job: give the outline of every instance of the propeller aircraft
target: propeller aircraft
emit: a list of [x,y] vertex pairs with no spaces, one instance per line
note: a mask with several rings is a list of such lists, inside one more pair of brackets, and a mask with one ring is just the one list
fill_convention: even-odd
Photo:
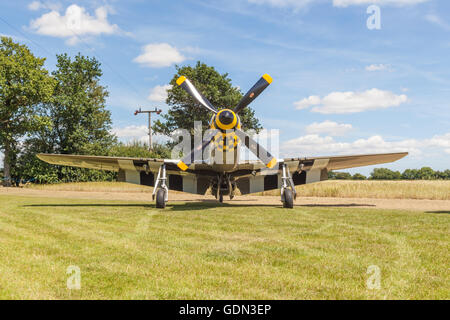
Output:
[[[153,187],[153,195],[157,208],[165,208],[170,190],[180,191],[203,195],[209,190],[219,202],[223,202],[223,197],[228,196],[233,199],[238,189],[242,195],[271,190],[280,189],[281,201],[284,208],[293,208],[297,193],[295,186],[328,180],[328,171],[393,162],[406,156],[408,152],[396,153],[320,157],[305,157],[277,159],[249,135],[242,130],[239,114],[272,83],[272,78],[266,73],[256,83],[242,98],[234,109],[228,108],[219,110],[208,101],[186,77],[182,76],[177,79],[176,83],[198,102],[203,107],[212,113],[210,128],[205,135],[202,142],[180,160],[143,158],[111,157],[57,154],[37,154],[38,158],[51,164],[114,171],[118,172],[118,181],[144,185]],[[239,160],[239,146],[244,146],[260,160]],[[211,155],[209,161],[195,159],[209,151]]]

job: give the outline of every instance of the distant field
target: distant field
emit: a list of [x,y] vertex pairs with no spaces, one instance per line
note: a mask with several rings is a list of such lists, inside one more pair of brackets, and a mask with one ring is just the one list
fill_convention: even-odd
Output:
[[[150,203],[97,200],[80,200],[0,195],[0,299],[271,299],[450,299],[449,257],[449,211],[417,212],[373,209],[329,207],[297,207],[292,210],[286,210],[279,207],[208,203],[169,203],[167,210],[158,210]],[[66,272],[68,266],[78,266],[81,271],[81,290],[70,290],[65,286],[69,276]],[[380,289],[371,289],[366,286],[376,274],[376,270],[380,271]]]
[[[296,187],[300,196],[313,197],[337,197],[360,198],[406,199],[420,199],[443,200],[450,200],[450,181],[354,181],[333,180]],[[45,190],[76,191],[88,191],[111,192],[119,191],[126,192],[152,192],[152,188],[124,183],[112,182],[94,182],[92,183],[75,183],[48,185],[31,185],[30,188]],[[266,192],[259,194],[268,195],[279,195],[279,189],[274,191]]]
[[[322,182],[310,184],[302,186],[298,186],[296,189],[300,195],[304,196],[319,197],[337,197],[360,198],[402,199],[420,199],[443,200],[450,200],[450,181],[427,181],[423,180],[417,181],[364,181],[330,180]],[[262,193],[266,195],[278,195],[280,191],[275,191]]]

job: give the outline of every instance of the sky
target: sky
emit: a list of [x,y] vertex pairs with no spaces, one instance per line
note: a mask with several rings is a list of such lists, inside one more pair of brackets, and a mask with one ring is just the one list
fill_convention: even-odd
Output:
[[[147,118],[143,115],[134,116],[132,112],[139,107],[168,109],[164,102],[169,82],[175,72],[175,65],[194,65],[198,60],[215,67],[220,73],[228,73],[233,83],[245,93],[265,72],[273,78],[272,85],[251,104],[265,129],[279,129],[279,157],[324,156],[409,151],[409,156],[395,163],[375,166],[399,170],[429,166],[437,170],[450,169],[450,2],[442,0],[205,0],[165,1],[161,0],[33,1],[0,1],[0,33],[27,45],[37,56],[46,57],[46,68],[54,71],[57,54],[66,52],[71,55],[82,54],[96,57],[102,64],[103,72],[102,83],[110,93],[106,106],[112,111],[113,131],[123,141],[146,138]],[[349,170],[368,174],[374,167],[366,167]]]

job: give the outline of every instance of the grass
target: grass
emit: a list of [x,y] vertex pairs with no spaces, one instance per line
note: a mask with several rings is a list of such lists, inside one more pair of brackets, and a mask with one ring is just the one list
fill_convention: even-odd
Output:
[[[404,199],[420,199],[443,200],[450,200],[450,181],[355,181],[331,180],[322,182],[299,186],[296,188],[299,195],[307,197],[337,197],[360,198]],[[143,192],[152,193],[152,188],[124,183],[114,182],[92,182],[88,183],[74,183],[47,185],[30,185],[29,188],[44,190],[65,191],[73,191],[128,192]],[[256,194],[259,195],[279,195],[279,190],[275,190]]]
[[[442,200],[450,200],[450,181],[428,181],[424,180],[412,181],[374,181],[331,180],[318,183],[309,184],[301,186],[297,186],[296,189],[299,195],[309,197],[334,197],[357,198],[403,199],[419,199]],[[272,191],[261,193],[264,195],[279,195],[279,190]]]
[[[269,206],[245,206],[210,203],[172,203],[164,210],[156,210],[152,203],[41,198],[0,195],[0,299],[449,299],[449,212],[416,212],[354,208],[300,207],[290,210]],[[81,269],[81,290],[68,290],[65,284],[69,276],[66,271],[73,264]],[[381,290],[369,290],[366,285],[368,278],[367,270],[373,264],[381,269]]]

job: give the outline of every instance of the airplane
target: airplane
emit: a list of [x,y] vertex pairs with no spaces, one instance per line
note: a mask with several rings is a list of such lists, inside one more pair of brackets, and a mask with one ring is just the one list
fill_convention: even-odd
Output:
[[[169,190],[180,191],[204,196],[209,189],[221,204],[225,195],[233,199],[238,189],[242,195],[280,189],[281,201],[284,208],[293,208],[297,194],[295,186],[328,180],[328,171],[393,162],[407,156],[408,152],[324,157],[304,157],[277,159],[248,134],[242,131],[241,122],[238,114],[256,98],[272,83],[272,79],[268,74],[264,74],[233,109],[229,108],[218,110],[194,86],[185,76],[180,76],[175,82],[203,107],[211,113],[210,128],[205,135],[202,142],[180,160],[168,159],[112,157],[58,154],[37,154],[38,158],[50,164],[113,171],[118,172],[118,181],[154,187],[152,197],[156,202],[156,208],[165,208],[168,201]],[[259,160],[240,160],[238,151],[240,146],[246,146]],[[197,159],[199,154],[210,154],[210,158],[205,160]]]

